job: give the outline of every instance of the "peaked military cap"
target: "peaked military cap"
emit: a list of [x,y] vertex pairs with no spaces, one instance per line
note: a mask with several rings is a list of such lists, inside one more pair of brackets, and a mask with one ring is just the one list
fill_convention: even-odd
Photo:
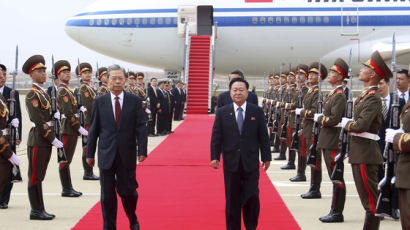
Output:
[[273,74],[275,79],[279,79],[280,77],[279,78],[279,73],[275,73]]
[[76,74],[78,75],[86,71],[88,71],[92,72],[92,67],[89,63],[83,62],[85,63],[80,63],[79,66],[76,67]]
[[27,59],[22,68],[23,72],[27,74],[29,74],[33,71],[37,69],[41,69],[46,68],[45,64],[45,60],[43,56],[41,55],[34,55]]
[[363,63],[366,66],[374,70],[378,76],[379,76],[383,79],[387,77],[387,78],[391,78],[393,74],[392,73],[390,69],[382,58],[379,52],[376,50],[371,56],[371,57],[367,62]]
[[141,79],[145,78],[145,77],[144,73],[140,72],[137,72],[136,74],[137,78],[143,78]]
[[305,75],[306,76],[308,76],[309,68],[307,65],[303,64],[299,64],[296,68],[299,70],[297,70],[298,72],[296,73],[301,73]]
[[[318,75],[319,71],[319,62],[314,62],[310,64],[309,69],[309,73],[312,72],[317,73]],[[322,80],[326,78],[327,76],[327,71],[328,73],[326,66],[323,64],[321,64],[321,76]]]
[[289,75],[296,76],[297,72],[297,67],[292,67],[289,73]]
[[109,70],[105,67],[100,67],[96,73],[96,77],[98,77],[98,79],[102,79],[100,78],[105,74],[107,74],[107,70]]
[[273,79],[274,78],[274,74],[269,74],[268,79]]
[[130,70],[127,74],[127,77],[130,79],[136,79],[135,73],[131,71]]
[[65,60],[61,60],[57,61],[54,65],[54,73],[57,78],[59,74],[59,73],[65,70],[67,70],[71,71],[71,66],[69,62]]
[[344,78],[348,78],[348,69],[349,69],[348,65],[343,59],[339,58],[334,62],[334,65],[329,69],[332,71],[334,71],[338,73]]

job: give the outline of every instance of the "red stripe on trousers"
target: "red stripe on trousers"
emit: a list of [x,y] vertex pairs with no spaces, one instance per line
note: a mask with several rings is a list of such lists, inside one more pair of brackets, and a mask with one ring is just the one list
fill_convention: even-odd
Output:
[[288,140],[289,149],[289,151],[291,147],[292,137],[291,129],[288,125],[288,138],[289,142]]
[[36,161],[38,149],[37,145],[36,147],[33,147],[32,162],[32,172],[31,181],[31,185],[34,185],[36,181],[37,176],[36,173]]
[[[67,136],[68,137],[67,135],[63,135],[63,147],[65,150],[66,147]],[[64,168],[65,167],[65,163],[60,163],[60,170]]]
[[305,146],[306,142],[305,144],[305,139],[303,134],[303,132],[301,136],[302,140],[302,150],[301,148],[302,153],[302,157],[304,157],[305,159],[306,155],[306,151]]
[[334,169],[335,165],[335,159],[337,155],[336,150],[331,150],[332,158],[332,163],[331,161],[332,169]]
[[366,166],[365,164],[360,164],[361,171],[362,177],[362,179],[364,183],[365,188],[368,194],[369,200],[369,206],[370,210],[373,215],[375,214],[375,204],[373,194],[371,193],[369,188],[367,179]]

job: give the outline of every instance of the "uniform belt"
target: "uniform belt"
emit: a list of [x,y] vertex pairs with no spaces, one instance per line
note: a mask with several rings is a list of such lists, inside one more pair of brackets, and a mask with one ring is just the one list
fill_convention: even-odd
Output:
[[[68,118],[64,115],[66,114],[61,114],[61,119],[65,119]],[[74,114],[74,117],[79,118],[79,115],[78,114]]]
[[[45,123],[49,126],[54,126],[54,125],[53,121],[49,121]],[[34,122],[30,122],[32,123],[32,127],[36,127],[35,123]]]
[[2,135],[5,136],[10,134],[10,129],[8,128],[4,128],[6,129],[1,130]]
[[380,137],[376,134],[371,133],[367,132],[356,133],[352,132],[350,134],[351,136],[355,136],[364,138],[376,141],[379,141],[380,139]]

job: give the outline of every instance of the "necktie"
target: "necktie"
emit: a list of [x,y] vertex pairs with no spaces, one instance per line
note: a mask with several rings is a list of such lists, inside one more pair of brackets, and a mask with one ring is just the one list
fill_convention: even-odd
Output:
[[405,100],[405,93],[402,93],[401,96],[402,99]]
[[387,106],[387,99],[383,98],[385,99],[382,99],[383,103],[382,104],[382,111],[383,119],[385,120],[387,116],[388,111]]
[[118,127],[120,120],[121,112],[121,108],[119,100],[119,99],[118,95],[116,98],[115,96],[115,116],[116,126]]
[[238,110],[237,121],[237,122],[240,134],[242,132],[243,124],[243,109],[240,107],[238,107],[237,112]]

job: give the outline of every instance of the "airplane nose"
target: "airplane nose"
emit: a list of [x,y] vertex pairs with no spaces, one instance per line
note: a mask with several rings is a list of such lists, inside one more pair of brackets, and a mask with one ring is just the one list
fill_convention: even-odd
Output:
[[73,25],[72,22],[73,22],[72,20],[68,20],[66,23],[65,27],[65,31],[68,36],[72,39],[80,43],[81,43],[80,33],[79,32],[79,28]]

